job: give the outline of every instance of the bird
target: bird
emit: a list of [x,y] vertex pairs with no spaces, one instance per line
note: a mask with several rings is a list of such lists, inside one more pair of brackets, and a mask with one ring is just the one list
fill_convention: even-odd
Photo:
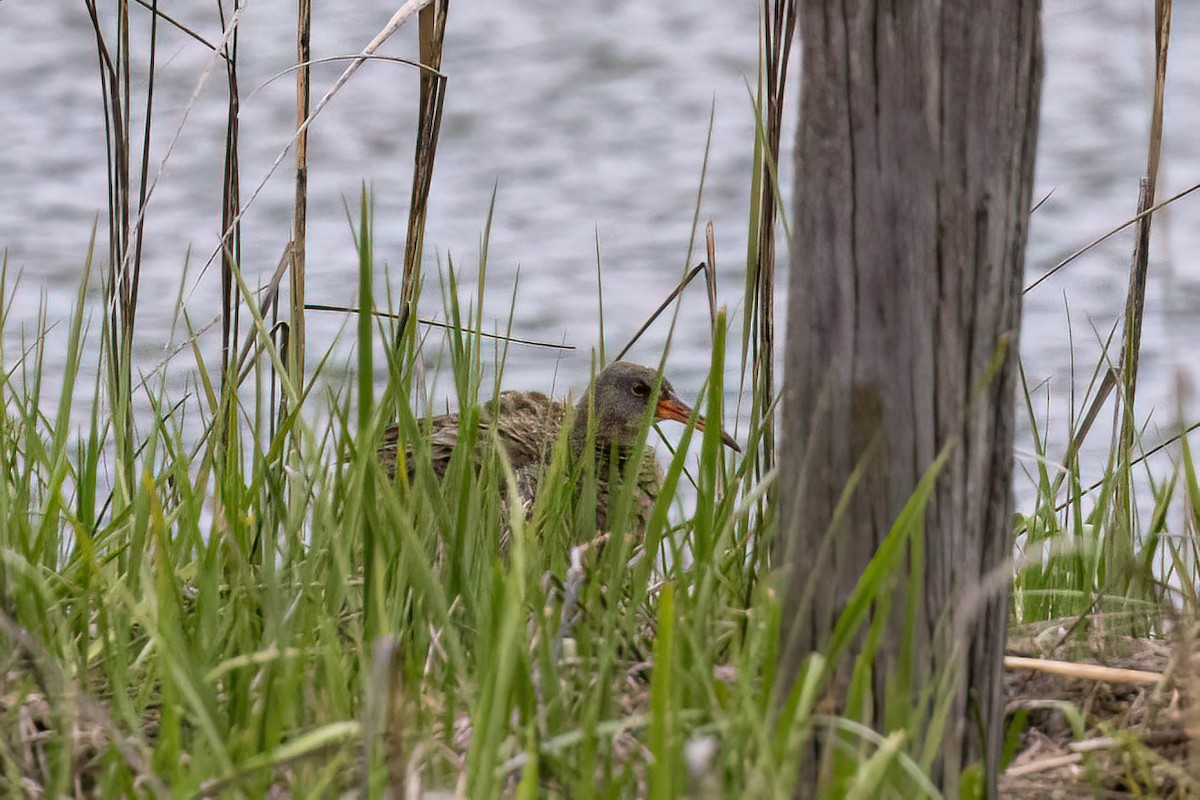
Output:
[[[654,507],[661,485],[662,471],[652,447],[642,446],[642,453],[636,453],[647,416],[686,423],[693,416],[693,409],[681,400],[668,379],[660,378],[657,370],[631,362],[616,361],[601,371],[574,407],[536,391],[506,391],[481,406],[478,421],[480,434],[492,426],[517,479],[517,489],[527,514],[531,510],[541,478],[565,424],[571,425],[566,437],[569,454],[574,466],[584,465],[586,453],[593,454],[596,501],[595,531],[607,533],[611,490],[615,491],[621,479],[619,473],[635,457],[640,456],[629,530],[640,536]],[[429,451],[433,472],[443,478],[462,431],[462,418],[455,412],[431,418]],[[399,425],[386,428],[377,454],[393,478],[403,452],[406,472],[412,476],[418,455],[401,441]],[[475,438],[477,464],[490,437],[480,435]],[[722,429],[721,437],[726,446],[741,452],[736,440]],[[695,427],[703,432],[706,424],[703,417],[696,416]]]

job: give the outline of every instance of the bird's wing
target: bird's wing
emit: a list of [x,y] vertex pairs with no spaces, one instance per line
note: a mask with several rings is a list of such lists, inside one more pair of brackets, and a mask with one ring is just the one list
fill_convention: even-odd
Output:
[[[496,400],[485,403],[480,409],[479,433],[483,434],[493,424],[514,470],[519,471],[540,465],[547,460],[566,413],[566,406],[538,392],[509,392],[502,392]],[[430,451],[435,474],[443,476],[460,437],[461,423],[458,413],[449,413],[428,419]],[[398,429],[394,426],[386,431],[380,450],[381,458],[394,460],[399,448],[403,446],[406,466],[410,475],[415,467],[413,451],[409,443],[398,442]],[[477,458],[490,440],[485,434],[476,438]]]
[[550,451],[557,437],[566,411],[565,405],[537,392],[503,392],[498,400],[485,406],[486,422],[494,422],[501,442],[515,471],[538,466],[548,460]]

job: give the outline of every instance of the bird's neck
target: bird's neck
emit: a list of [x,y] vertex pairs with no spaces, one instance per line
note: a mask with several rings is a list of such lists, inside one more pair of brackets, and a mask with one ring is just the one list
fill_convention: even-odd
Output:
[[[591,418],[592,394],[590,390],[574,408],[570,441],[572,450],[576,456],[580,455],[587,446],[589,430],[589,422]],[[593,441],[598,451],[603,438],[598,430],[593,431]]]
[[630,459],[636,456],[638,448],[636,446],[617,444],[599,430],[593,431],[589,442],[588,419],[588,407],[582,402],[576,410],[570,438],[572,454],[578,459],[590,451],[598,468],[606,469],[614,465],[623,470]]
[[[636,443],[626,444],[613,439],[613,425],[605,425],[603,419],[597,418],[594,423],[590,423],[592,408],[592,397],[589,391],[574,408],[570,440],[572,453],[575,458],[582,458],[585,452],[591,451],[597,468],[597,474],[607,473],[614,467],[623,472],[631,461],[640,462],[646,450],[645,445]],[[591,437],[589,446],[589,424],[592,425]]]

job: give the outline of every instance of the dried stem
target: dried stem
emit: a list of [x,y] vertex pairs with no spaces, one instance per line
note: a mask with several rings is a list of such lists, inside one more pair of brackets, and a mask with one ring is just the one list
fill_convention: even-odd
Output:
[[296,144],[296,177],[290,282],[291,313],[290,340],[290,370],[293,385],[302,387],[304,376],[305,340],[305,280],[306,258],[307,178],[307,128],[302,128],[310,112],[311,0],[298,0],[296,98],[297,137]]
[[[401,321],[397,331],[397,342],[403,336],[408,316],[413,314],[420,271],[427,207],[442,113],[445,84],[444,77],[425,70],[420,75],[420,98],[418,131],[415,148],[414,171],[401,291]],[[435,70],[440,70],[449,0],[435,0],[419,12],[420,63]]]
[[[224,52],[228,89],[228,105],[223,178],[221,264],[223,333],[222,374],[227,377],[231,358],[239,333],[239,309],[238,288],[234,270],[241,267],[239,211],[240,207],[239,148],[239,98],[237,72],[237,32],[235,31]],[[218,10],[222,28],[226,26],[223,4],[218,0]],[[235,0],[235,14],[240,0]]]
[[[1122,396],[1116,407],[1118,437],[1116,457],[1122,465],[1131,464],[1137,435],[1135,409],[1137,378],[1149,261],[1151,227],[1161,153],[1166,72],[1172,7],[1172,0],[1156,0],[1155,37],[1156,71],[1146,173],[1140,182],[1136,230],[1125,312],[1125,322],[1121,362]],[[1122,534],[1109,537],[1110,556],[1118,565],[1134,558],[1134,519],[1132,497],[1131,470],[1123,469],[1114,500],[1114,531]]]
[[[759,120],[757,133],[752,221],[757,223],[757,229],[752,229],[751,261],[748,265],[746,334],[750,341],[752,364],[751,376],[752,388],[751,429],[761,429],[762,437],[755,454],[755,478],[760,481],[774,468],[776,460],[775,430],[772,400],[775,395],[774,363],[775,357],[775,324],[774,320],[776,259],[775,237],[778,214],[778,166],[788,63],[796,22],[796,6],[792,0],[764,0],[760,12],[762,19],[762,55],[758,91]],[[765,518],[773,504],[766,497],[759,507],[759,516]]]

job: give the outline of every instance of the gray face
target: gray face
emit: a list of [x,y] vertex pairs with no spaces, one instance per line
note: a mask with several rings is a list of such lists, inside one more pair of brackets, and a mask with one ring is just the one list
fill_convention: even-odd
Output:
[[[614,362],[598,376],[591,394],[582,400],[576,410],[573,436],[578,444],[586,439],[592,400],[594,396],[595,440],[599,446],[615,445],[629,447],[637,444],[642,424],[648,415],[657,420],[672,420],[686,424],[693,416],[692,409],[680,400],[669,381],[662,379],[657,394],[653,390],[659,374],[653,369],[628,362]],[[721,431],[721,439],[730,448],[741,451],[736,441],[728,433]],[[702,417],[695,417],[696,430],[704,431],[705,422]]]
[[[631,446],[636,444],[641,427],[652,406],[657,404],[658,399],[678,401],[668,380],[663,379],[657,397],[654,392],[657,375],[656,370],[627,362],[614,362],[597,377],[594,388],[595,437],[598,444],[615,444],[621,446]],[[589,400],[585,397],[577,411],[576,424],[577,430],[581,423],[586,426]]]

